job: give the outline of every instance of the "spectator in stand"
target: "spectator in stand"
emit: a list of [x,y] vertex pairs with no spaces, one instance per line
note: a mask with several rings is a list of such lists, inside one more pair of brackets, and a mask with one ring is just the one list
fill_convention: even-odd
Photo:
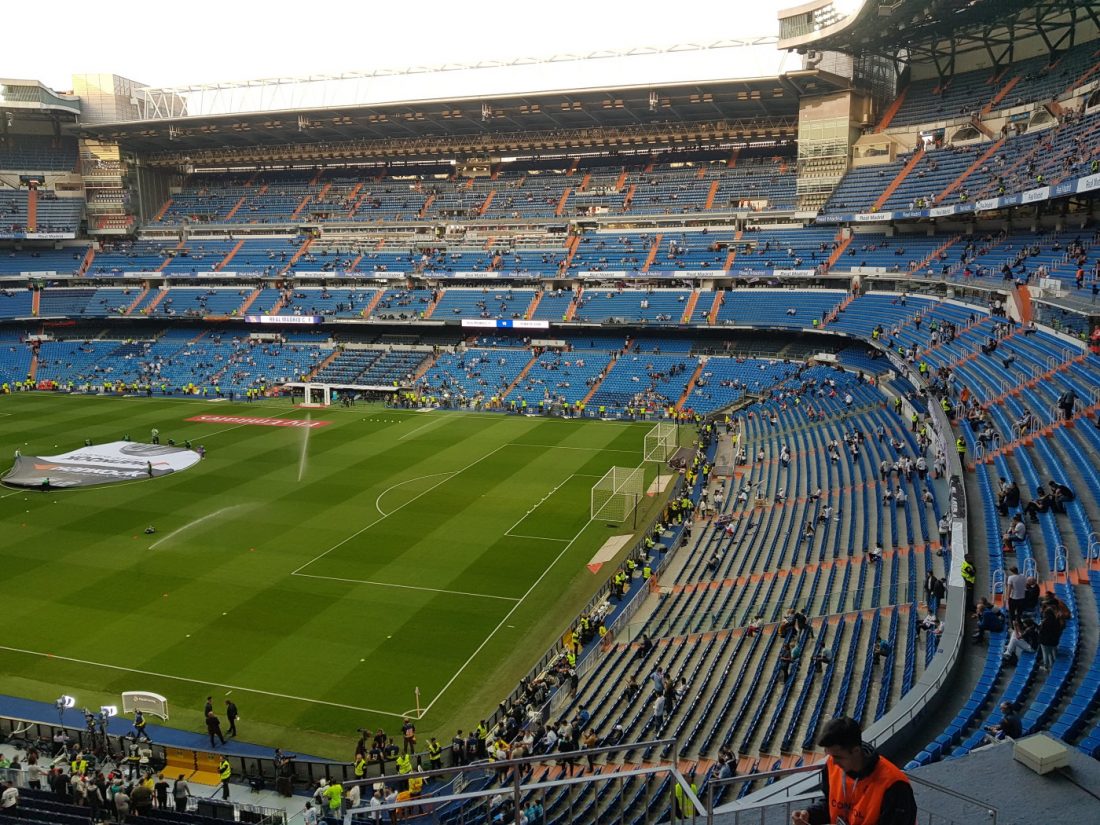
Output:
[[1060,641],[1063,629],[1063,624],[1058,618],[1054,609],[1048,607],[1043,613],[1043,617],[1039,627],[1038,638],[1042,659],[1040,667],[1048,671],[1052,669],[1056,658],[1057,648]]
[[1071,488],[1064,484],[1057,482],[1052,479],[1047,483],[1052,497],[1052,505],[1055,512],[1064,514],[1066,512],[1065,508],[1065,504],[1074,501],[1076,497]]
[[1016,666],[1018,662],[1018,651],[1027,652],[1034,652],[1039,645],[1039,635],[1038,628],[1029,616],[1014,623],[1012,633],[1003,655],[1004,663]]
[[1035,498],[1024,507],[1024,511],[1027,515],[1032,523],[1038,523],[1038,514],[1050,511],[1053,505],[1053,498],[1052,493],[1041,487],[1035,489]]
[[999,632],[1005,629],[1005,618],[1003,612],[993,606],[986,597],[980,597],[974,617],[977,621],[977,628],[971,639],[977,644],[985,642],[985,632]]
[[1060,394],[1057,405],[1062,412],[1064,420],[1069,420],[1072,418],[1077,398],[1074,390],[1071,388]]
[[1000,741],[1006,739],[1017,739],[1023,735],[1022,721],[1015,711],[1014,705],[1008,701],[1003,701],[1000,706],[1002,714],[1002,722],[984,728],[989,735],[986,739],[987,742]]
[[1018,485],[1015,481],[1009,482],[1002,478],[1002,487],[997,496],[998,502],[997,507],[1000,514],[1007,517],[1010,511],[1019,507],[1021,498]]
[[1004,536],[1004,541],[1006,545],[1014,546],[1027,541],[1027,535],[1026,528],[1020,515],[1016,513],[1013,517],[1009,527]]

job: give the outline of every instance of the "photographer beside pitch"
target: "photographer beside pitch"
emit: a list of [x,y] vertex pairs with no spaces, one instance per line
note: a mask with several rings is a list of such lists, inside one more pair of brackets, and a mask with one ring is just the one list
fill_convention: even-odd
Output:
[[818,741],[828,755],[821,776],[821,789],[825,800],[807,809],[792,812],[791,825],[915,825],[917,812],[911,785],[903,772],[863,740],[859,723],[849,717],[838,717],[827,722]]

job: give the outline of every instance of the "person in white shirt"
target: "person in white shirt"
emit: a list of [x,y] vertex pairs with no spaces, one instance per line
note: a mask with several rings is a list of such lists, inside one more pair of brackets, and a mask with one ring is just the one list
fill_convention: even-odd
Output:
[[347,788],[345,796],[346,809],[350,809],[359,807],[361,799],[361,790],[359,785],[353,784]]
[[17,788],[10,782],[4,782],[4,792],[0,796],[0,808],[6,810],[16,807],[19,801],[19,793]]

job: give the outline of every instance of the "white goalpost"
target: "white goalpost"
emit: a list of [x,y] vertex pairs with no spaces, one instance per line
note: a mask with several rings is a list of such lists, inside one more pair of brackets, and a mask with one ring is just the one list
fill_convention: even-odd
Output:
[[318,383],[306,383],[304,386],[304,392],[303,407],[320,408],[330,406],[332,402],[332,389],[330,385]]
[[663,463],[673,456],[678,448],[677,437],[677,428],[675,424],[662,422],[655,425],[645,436],[643,460],[646,462]]
[[656,464],[656,475],[654,491],[659,493],[663,489],[662,482],[662,467],[667,466],[668,460],[674,456],[678,448],[678,431],[676,425],[668,422],[659,422],[645,436],[643,456],[643,462]]
[[591,519],[614,523],[622,523],[636,509],[643,493],[644,475],[643,468],[613,467],[593,485],[591,492]]

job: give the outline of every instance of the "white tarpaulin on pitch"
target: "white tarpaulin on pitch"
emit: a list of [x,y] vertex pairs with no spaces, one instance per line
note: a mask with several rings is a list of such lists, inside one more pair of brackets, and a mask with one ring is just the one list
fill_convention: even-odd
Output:
[[99,445],[87,446],[55,456],[31,456],[17,455],[13,467],[3,478],[5,484],[29,487],[42,487],[48,478],[49,487],[76,487],[128,481],[158,476],[187,469],[200,461],[198,452],[180,447],[120,441]]

